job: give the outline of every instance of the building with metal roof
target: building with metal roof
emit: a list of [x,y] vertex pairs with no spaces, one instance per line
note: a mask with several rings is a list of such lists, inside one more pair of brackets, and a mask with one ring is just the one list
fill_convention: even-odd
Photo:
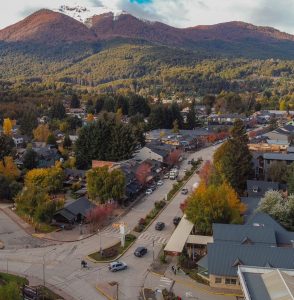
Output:
[[257,213],[250,218],[245,225],[225,224],[213,224],[213,243],[207,243],[207,255],[203,257],[197,262],[200,274],[209,279],[210,286],[218,288],[226,288],[236,290],[240,290],[239,280],[237,274],[238,266],[246,266],[294,269],[294,232],[288,231],[268,215],[263,213]]
[[241,286],[245,299],[246,300],[294,300],[294,270],[286,269],[265,268],[261,268],[244,266],[238,266],[238,273]]
[[247,193],[249,197],[263,197],[267,191],[273,190],[276,191],[280,190],[280,186],[278,182],[261,181],[255,180],[247,180]]

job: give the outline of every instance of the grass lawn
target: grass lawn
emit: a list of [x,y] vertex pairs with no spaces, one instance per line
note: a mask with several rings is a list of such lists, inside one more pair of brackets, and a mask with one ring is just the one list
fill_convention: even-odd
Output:
[[12,282],[16,283],[19,286],[21,286],[25,284],[28,284],[28,280],[25,278],[18,276],[10,274],[4,273],[0,273],[0,285],[3,285],[8,284]]
[[105,249],[103,249],[103,253],[102,257],[100,251],[90,254],[89,257],[97,261],[109,261],[113,260],[118,256],[124,252],[136,239],[136,237],[135,236],[131,234],[127,234],[126,237],[125,241],[125,245],[126,246],[122,247],[120,242],[109,248]]

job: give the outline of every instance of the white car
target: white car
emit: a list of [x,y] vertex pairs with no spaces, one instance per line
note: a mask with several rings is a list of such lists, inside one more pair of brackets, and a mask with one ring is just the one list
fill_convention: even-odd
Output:
[[126,263],[117,261],[113,262],[108,265],[109,270],[113,272],[117,272],[118,271],[127,269],[127,267],[128,267]]
[[163,185],[163,181],[161,180],[160,179],[157,183],[158,186],[162,186]]
[[145,193],[147,195],[151,195],[153,192],[153,190],[151,189],[147,189]]

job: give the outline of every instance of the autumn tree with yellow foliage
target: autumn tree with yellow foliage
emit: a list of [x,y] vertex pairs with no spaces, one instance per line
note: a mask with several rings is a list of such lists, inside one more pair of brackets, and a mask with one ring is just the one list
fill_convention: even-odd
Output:
[[39,142],[47,142],[49,136],[52,134],[50,130],[48,125],[46,124],[41,124],[34,130],[33,131],[34,139]]
[[242,223],[242,215],[245,211],[245,205],[240,200],[236,192],[229,184],[225,182],[219,185],[206,185],[204,180],[187,200],[185,211],[188,219],[195,225],[196,229],[199,234],[212,234],[212,223],[230,223],[237,224]]
[[5,118],[3,122],[3,131],[5,135],[11,135],[12,133],[13,124],[11,120],[9,118]]
[[9,180],[13,180],[17,179],[20,175],[20,171],[17,167],[13,160],[13,157],[9,156],[5,156],[3,160],[0,161],[0,174],[2,175]]
[[54,167],[48,168],[38,169],[34,169],[28,172],[25,177],[25,183],[26,187],[29,187],[34,186],[39,187],[50,193],[52,193],[60,191],[63,187],[64,173],[60,165],[56,164]]

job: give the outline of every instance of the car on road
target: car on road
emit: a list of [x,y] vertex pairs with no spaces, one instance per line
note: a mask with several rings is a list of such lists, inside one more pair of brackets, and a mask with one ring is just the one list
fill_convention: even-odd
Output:
[[115,272],[127,269],[127,267],[128,267],[126,263],[118,261],[117,261],[110,263],[108,267],[111,272]]
[[153,192],[153,190],[151,189],[147,189],[145,193],[147,195],[151,195]]
[[134,254],[136,257],[140,257],[144,256],[147,252],[148,251],[146,247],[139,247],[135,250]]
[[174,217],[173,222],[174,225],[176,226],[180,223],[181,219],[181,217]]
[[157,183],[158,186],[162,186],[163,185],[163,181],[161,180],[160,179]]
[[165,226],[165,223],[163,222],[157,222],[155,226],[155,229],[159,231],[163,230]]
[[187,195],[188,193],[188,189],[187,188],[183,188],[181,191],[182,196],[183,195]]

